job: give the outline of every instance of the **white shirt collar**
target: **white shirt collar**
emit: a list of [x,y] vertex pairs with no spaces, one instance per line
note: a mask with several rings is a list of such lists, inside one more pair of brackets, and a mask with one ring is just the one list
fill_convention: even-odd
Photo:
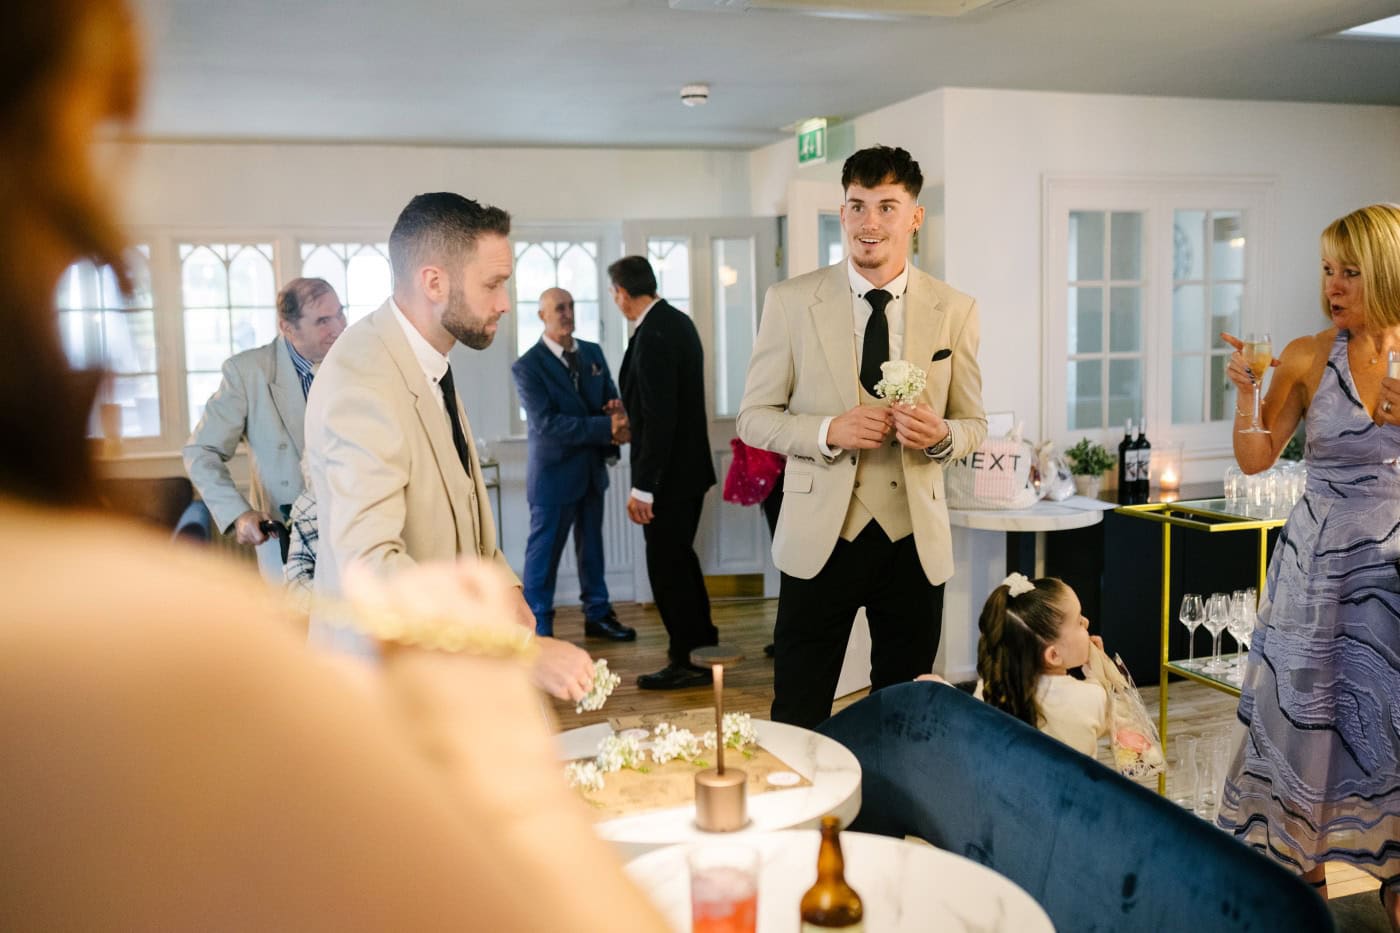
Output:
[[638,317],[633,326],[633,331],[640,327],[643,321],[652,308],[659,304],[662,299],[658,297],[650,304],[643,311]]
[[[557,359],[567,364],[563,357],[565,350],[563,346],[546,335],[542,335],[541,340]],[[578,347],[578,341],[575,337],[573,350],[577,351]]]
[[408,343],[426,378],[431,385],[437,386],[449,367],[449,361],[447,357],[436,350],[408,319],[396,302],[391,297],[390,302],[396,318],[405,335]]
[[[853,262],[848,259],[847,265],[850,287],[855,296],[863,299],[866,293],[876,287],[858,271]],[[882,287],[896,300],[903,297],[907,289],[909,274],[909,264],[907,259],[903,269],[893,280]]]

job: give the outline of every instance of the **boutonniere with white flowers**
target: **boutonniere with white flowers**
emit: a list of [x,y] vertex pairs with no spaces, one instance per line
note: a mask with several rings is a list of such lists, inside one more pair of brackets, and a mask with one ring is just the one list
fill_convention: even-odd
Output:
[[873,387],[880,398],[888,398],[900,403],[911,404],[923,393],[926,383],[926,377],[924,371],[908,360],[891,360],[881,364],[882,379]]

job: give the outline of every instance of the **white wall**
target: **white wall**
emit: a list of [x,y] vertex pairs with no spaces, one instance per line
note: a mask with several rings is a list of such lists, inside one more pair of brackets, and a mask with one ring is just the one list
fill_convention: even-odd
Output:
[[137,225],[314,226],[367,226],[387,231],[410,196],[424,191],[450,190],[503,207],[523,222],[613,221],[636,218],[730,216],[747,214],[750,205],[748,157],[746,152],[609,149],[508,149],[363,145],[146,143],[123,148],[131,163],[123,214],[125,221]]
[[[1263,302],[1277,342],[1324,327],[1317,304],[1318,234],[1330,220],[1357,207],[1380,200],[1400,201],[1400,109],[1318,104],[1268,103],[948,89],[942,102],[946,137],[946,280],[978,298],[982,316],[984,396],[988,410],[1014,409],[1033,433],[1039,423],[1041,388],[1041,185],[1045,174],[1272,176],[1276,183],[1268,241],[1272,255],[1263,272]],[[1187,480],[1217,478],[1224,463],[1187,464]]]

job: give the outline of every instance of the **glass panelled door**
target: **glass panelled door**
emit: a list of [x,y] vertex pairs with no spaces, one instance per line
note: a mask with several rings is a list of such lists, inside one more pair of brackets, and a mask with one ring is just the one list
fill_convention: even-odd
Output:
[[[775,217],[627,222],[623,227],[623,253],[646,255],[657,275],[660,296],[693,318],[704,349],[709,439],[721,484],[732,457],[730,440],[735,437],[735,425],[764,295],[778,277],[777,224]],[[768,532],[760,509],[722,502],[718,488],[708,496],[696,545],[707,575],[763,573],[771,562]],[[639,599],[650,597],[643,560],[637,563]]]

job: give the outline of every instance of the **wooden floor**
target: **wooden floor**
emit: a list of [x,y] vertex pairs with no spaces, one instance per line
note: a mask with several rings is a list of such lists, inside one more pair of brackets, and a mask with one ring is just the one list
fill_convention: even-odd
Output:
[[[610,667],[623,681],[602,710],[577,715],[572,705],[556,701],[554,707],[562,730],[624,715],[674,711],[712,705],[709,687],[674,691],[640,691],[636,685],[637,675],[661,669],[667,662],[665,632],[655,608],[632,604],[616,604],[619,619],[639,632],[636,642],[618,643],[583,638],[583,618],[578,609],[560,608],[556,618],[556,636],[586,647],[593,656],[607,659]],[[737,647],[746,659],[726,674],[726,709],[768,719],[772,696],[773,662],[762,654],[763,645],[770,643],[777,601],[760,599],[718,599],[712,603],[712,615],[723,643]],[[1227,695],[1195,683],[1171,684],[1168,736],[1187,734],[1202,736],[1234,729],[1235,699]],[[1375,889],[1379,884],[1369,876],[1347,865],[1328,865],[1328,896],[1333,898]],[[1156,687],[1140,691],[1149,711],[1155,716],[1158,698]],[[866,695],[865,690],[836,702],[837,711]],[[1169,771],[1168,795],[1176,790]],[[1156,791],[1156,778],[1144,783]],[[1104,748],[1099,758],[1111,763]],[[1169,744],[1169,763],[1175,752]]]

